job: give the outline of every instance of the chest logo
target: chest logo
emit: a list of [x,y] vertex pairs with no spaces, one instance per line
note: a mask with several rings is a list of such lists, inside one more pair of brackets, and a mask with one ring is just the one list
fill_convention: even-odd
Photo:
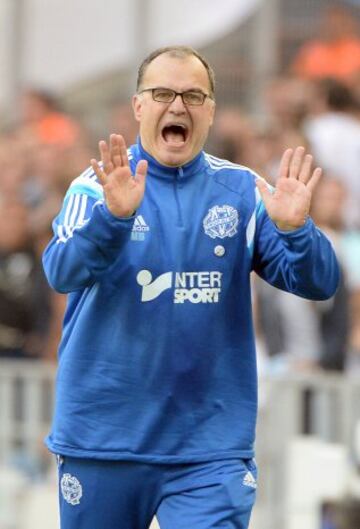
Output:
[[239,216],[237,210],[231,206],[227,205],[220,206],[216,205],[209,210],[203,221],[203,226],[206,234],[214,239],[217,238],[223,239],[226,237],[233,237],[237,232],[237,227],[239,223]]
[[153,279],[152,273],[148,270],[144,269],[139,272],[136,278],[137,282],[142,288],[141,301],[144,302],[152,301],[165,291],[171,289],[172,293],[173,303],[182,304],[189,302],[194,304],[201,303],[219,303],[222,283],[222,273],[217,271],[185,272],[166,272]]
[[151,230],[145,221],[143,216],[142,215],[138,215],[135,219],[131,235],[131,239],[134,240],[139,240],[141,241],[145,239],[145,234]]

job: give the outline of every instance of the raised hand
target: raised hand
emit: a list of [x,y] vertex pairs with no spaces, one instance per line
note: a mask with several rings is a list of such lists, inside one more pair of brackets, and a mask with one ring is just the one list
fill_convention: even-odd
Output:
[[136,167],[135,175],[133,176],[130,169],[129,164],[126,145],[123,136],[116,134],[110,134],[109,146],[105,141],[99,141],[99,148],[102,164],[101,168],[96,159],[91,159],[91,165],[99,181],[103,187],[106,205],[113,215],[119,217],[128,217],[132,216],[140,204],[144,195],[147,170],[147,160],[140,160]]
[[312,171],[313,156],[305,153],[304,147],[298,147],[294,150],[289,148],[283,154],[280,166],[279,174],[274,192],[270,191],[264,180],[258,179],[256,183],[269,216],[279,229],[288,231],[296,229],[302,226],[305,222],[308,216],[310,208],[312,194],[314,189],[321,177],[322,171],[320,167]]

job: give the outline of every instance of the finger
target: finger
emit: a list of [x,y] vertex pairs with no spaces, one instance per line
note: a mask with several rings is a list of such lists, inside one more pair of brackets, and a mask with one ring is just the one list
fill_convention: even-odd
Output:
[[114,134],[111,134],[109,144],[110,142],[110,158],[115,168],[116,167],[123,167],[121,148],[118,138],[118,135]]
[[293,149],[286,149],[281,159],[279,173],[279,178],[287,178],[288,176],[290,163],[293,153]]
[[309,189],[312,194],[315,188],[322,176],[322,169],[319,167],[317,167],[313,172],[313,173],[307,184],[307,188]]
[[106,142],[102,140],[102,141],[99,142],[99,149],[101,157],[101,159],[103,163],[103,171],[107,174],[108,174],[113,171],[114,167],[113,163],[112,163],[110,154],[110,150]]
[[301,170],[300,168],[299,181],[300,181],[305,184],[308,182],[311,176],[311,168],[313,159],[312,155],[308,154],[307,154],[304,159],[302,165]]
[[262,199],[263,199],[264,203],[269,199],[271,198],[272,194],[268,186],[264,180],[259,178],[256,181],[256,185],[258,189]]
[[135,178],[139,183],[140,185],[145,186],[145,182],[148,169],[148,162],[145,160],[140,160],[137,165],[136,168]]
[[99,181],[102,185],[105,185],[106,181],[106,175],[100,167],[96,159],[91,159],[90,162],[91,166],[93,169]]
[[305,152],[305,148],[300,146],[296,148],[290,164],[289,171],[289,178],[291,178],[298,179],[301,167],[302,167],[303,160]]
[[118,135],[118,142],[120,150],[122,161],[123,166],[129,166],[129,163],[127,149],[125,141],[122,135]]

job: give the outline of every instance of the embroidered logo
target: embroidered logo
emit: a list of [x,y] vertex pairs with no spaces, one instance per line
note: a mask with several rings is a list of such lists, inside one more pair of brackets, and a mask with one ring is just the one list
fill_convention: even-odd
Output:
[[245,476],[243,480],[243,485],[256,489],[257,487],[256,479],[254,478],[253,474],[249,471],[248,471]]
[[217,271],[185,272],[166,272],[153,279],[152,273],[148,270],[141,270],[137,275],[136,281],[142,288],[141,302],[147,302],[155,299],[166,290],[173,289],[173,303],[182,303],[189,302],[194,304],[201,303],[215,303],[219,302],[222,282],[222,273]]
[[62,477],[61,482],[61,489],[62,495],[66,502],[72,505],[76,505],[80,503],[80,499],[82,496],[82,486],[77,478],[66,472]]
[[131,239],[134,240],[144,240],[145,238],[145,233],[150,231],[149,227],[146,223],[142,215],[138,215],[135,219],[134,222],[131,235]]
[[231,206],[227,205],[220,206],[216,205],[210,209],[203,221],[203,226],[206,234],[214,239],[218,237],[218,238],[222,239],[226,237],[233,237],[237,232],[237,227],[239,222],[239,218],[237,210]]

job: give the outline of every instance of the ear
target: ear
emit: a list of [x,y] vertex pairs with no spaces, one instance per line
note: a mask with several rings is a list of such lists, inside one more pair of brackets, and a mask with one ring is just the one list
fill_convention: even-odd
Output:
[[135,94],[132,99],[132,104],[135,120],[136,118],[136,121],[140,122],[141,116],[142,104],[142,100],[141,95]]
[[216,105],[215,101],[213,101],[210,109],[209,124],[211,127],[212,125],[214,120]]

